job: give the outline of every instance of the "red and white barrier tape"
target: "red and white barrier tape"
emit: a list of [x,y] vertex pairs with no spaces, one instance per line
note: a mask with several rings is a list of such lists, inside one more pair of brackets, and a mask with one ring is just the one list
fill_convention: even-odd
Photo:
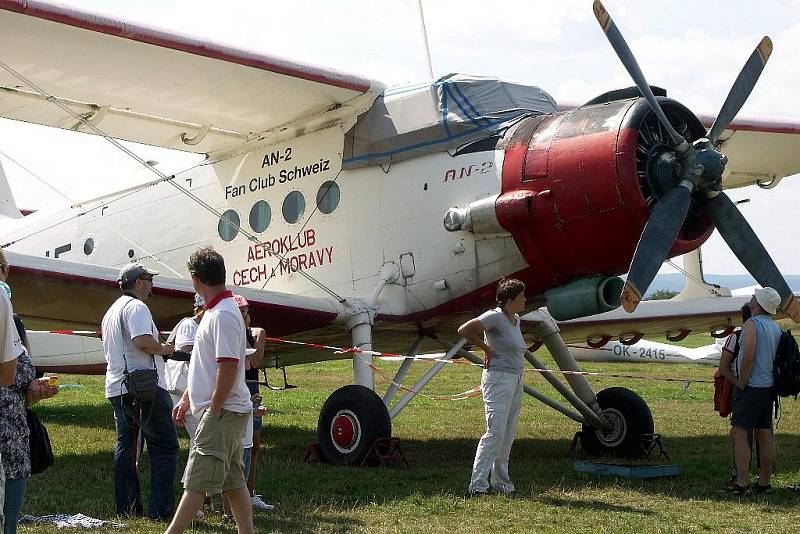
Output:
[[[265,337],[269,342],[301,346],[323,350],[332,350],[336,355],[357,354],[369,355],[387,361],[394,361],[407,359],[430,362],[440,362],[450,364],[470,365],[481,368],[484,366],[460,359],[450,360],[420,356],[413,357],[395,353],[361,349],[357,347],[350,347],[346,348],[321,344],[296,341],[273,337]],[[526,368],[525,372],[532,372],[599,377],[618,378],[667,382],[678,382],[684,384],[684,391],[692,383],[700,383],[713,384],[714,380],[705,380],[678,378],[645,376],[639,375],[590,371],[577,371]],[[50,331],[28,331],[33,332],[69,335],[100,336],[100,331],[64,330],[52,330]],[[399,387],[411,392],[411,390],[395,383]],[[374,367],[372,368],[377,371],[385,378],[389,379]],[[458,395],[463,395],[474,391],[470,390]]]
[[[447,360],[440,358],[428,358],[416,356],[414,357],[393,353],[363,350],[356,347],[342,348],[333,346],[286,340],[281,338],[267,337],[267,341],[278,343],[291,344],[326,350],[333,350],[337,354],[344,354],[355,353],[375,356],[381,359],[392,361],[399,359],[407,359],[431,362],[439,362],[451,364],[463,364],[483,368],[482,365],[463,360]],[[701,380],[678,378],[645,376],[639,375],[590,371],[578,371],[526,368],[525,372],[553,373],[551,374],[576,375],[617,378],[671,382],[679,382],[683,384],[685,390],[691,382],[713,384],[714,380]]]
[[98,329],[97,331],[81,330],[53,330],[47,331],[31,330],[27,330],[28,333],[35,333],[54,334],[67,335],[90,336],[95,336],[100,337],[101,333]]

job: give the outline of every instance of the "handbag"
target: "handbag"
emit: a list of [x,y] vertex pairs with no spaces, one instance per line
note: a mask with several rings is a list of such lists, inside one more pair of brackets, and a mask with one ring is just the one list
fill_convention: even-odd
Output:
[[732,397],[733,385],[717,370],[714,376],[714,410],[718,412],[720,416],[724,418],[731,414],[732,410]]
[[130,395],[136,400],[141,403],[149,403],[155,400],[158,388],[158,375],[156,369],[140,369],[130,372],[125,371],[123,380],[129,395]]
[[35,412],[26,408],[26,419],[29,432],[29,442],[31,469],[31,474],[39,474],[45,470],[54,463],[54,459],[51,444],[48,433],[45,426],[41,422]]
[[[720,417],[727,418],[732,412],[732,400],[733,386],[721,373],[718,368],[714,375],[714,411],[718,412]],[[734,357],[731,363],[732,365],[738,356],[741,329],[732,334],[736,336],[736,342],[733,353]]]

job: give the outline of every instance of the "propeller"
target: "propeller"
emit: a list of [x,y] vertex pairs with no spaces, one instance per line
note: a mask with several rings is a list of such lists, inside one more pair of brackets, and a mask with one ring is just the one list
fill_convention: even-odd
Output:
[[682,152],[688,148],[688,143],[674,128],[667,118],[657,101],[638,64],[632,52],[600,0],[595,0],[593,4],[593,11],[600,25],[616,53],[643,96],[648,102],[677,148]]
[[733,85],[720,111],[706,136],[712,144],[716,144],[720,136],[737,114],[747,99],[760,76],[773,50],[773,44],[769,37],[765,35],[746,62]]
[[764,37],[750,56],[739,74],[706,138],[699,139],[691,144],[675,130],[655,97],[626,41],[600,0],[595,0],[593,4],[594,14],[615,52],[671,139],[677,157],[671,160],[680,170],[677,183],[660,198],[653,209],[640,237],[621,296],[622,305],[627,312],[633,312],[665,260],[684,222],[693,197],[707,209],[713,223],[733,252],[760,285],[776,288],[782,299],[782,309],[796,322],[800,322],[800,302],[796,300],[788,285],[755,233],[731,200],[722,190],[722,175],[728,158],[713,147],[747,100],[772,52],[773,46],[769,37]]
[[686,187],[677,186],[671,189],[657,202],[644,228],[636,249],[631,265],[628,276],[621,293],[621,302],[626,311],[633,311],[636,307],[666,258],[684,221],[691,203],[691,191]]
[[780,294],[782,301],[781,308],[796,322],[800,322],[800,302],[795,298],[793,293],[772,259],[752,228],[731,199],[725,193],[719,193],[706,201],[705,205],[714,225],[737,258],[747,270],[762,287],[772,287]]

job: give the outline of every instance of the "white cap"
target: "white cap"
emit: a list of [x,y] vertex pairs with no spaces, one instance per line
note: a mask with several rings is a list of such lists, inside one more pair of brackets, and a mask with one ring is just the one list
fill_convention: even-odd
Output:
[[773,315],[777,312],[777,308],[781,305],[781,298],[778,292],[774,289],[770,287],[763,288],[757,289],[754,292],[754,296],[757,302],[768,314]]

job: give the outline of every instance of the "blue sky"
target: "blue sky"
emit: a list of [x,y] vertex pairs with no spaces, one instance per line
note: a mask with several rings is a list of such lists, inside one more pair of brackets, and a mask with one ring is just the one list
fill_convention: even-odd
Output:
[[[364,0],[265,2],[239,0],[223,6],[217,1],[112,1],[72,0],[69,5],[271,54],[357,73],[390,85],[423,80],[427,75],[416,0],[368,1]],[[650,83],[658,85],[699,114],[716,114],[741,66],[763,35],[771,35],[776,49],[758,85],[740,115],[800,121],[796,90],[800,83],[800,1],[678,1],[640,2],[609,0],[604,3],[628,41]],[[607,90],[632,84],[593,18],[590,0],[518,1],[439,0],[423,2],[435,77],[454,72],[496,76],[543,87],[560,102],[581,103]],[[10,156],[76,201],[152,178],[101,139],[0,120],[0,156],[20,207],[34,208],[65,201],[9,160]],[[751,198],[742,208],[781,269],[787,273],[800,273],[800,252],[794,244],[793,216],[800,196],[800,182],[789,179],[770,192],[751,188],[732,191],[732,199]],[[740,273],[744,270],[716,233],[703,249],[707,272]],[[167,171],[181,170],[192,158],[137,146],[144,159],[158,159]],[[117,184],[106,179],[110,167],[125,175]]]

